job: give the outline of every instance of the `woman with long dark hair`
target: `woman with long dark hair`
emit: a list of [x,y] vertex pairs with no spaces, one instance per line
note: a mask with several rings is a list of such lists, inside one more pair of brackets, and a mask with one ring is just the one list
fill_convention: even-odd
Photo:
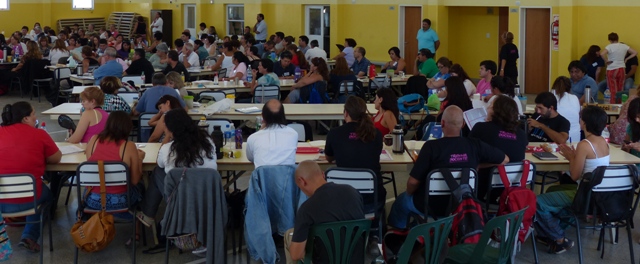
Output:
[[628,124],[626,130],[625,142],[630,142],[622,144],[622,149],[640,158],[640,98],[637,98],[630,101],[628,108],[627,116]]
[[503,95],[508,97],[515,101],[517,106],[518,114],[522,115],[523,111],[522,106],[519,100],[515,94],[515,85],[510,78],[504,78],[500,76],[494,76],[490,83],[492,88],[492,92],[493,96],[489,99],[488,104],[492,102],[497,95]]
[[10,71],[15,72],[16,72],[22,69],[22,68],[27,61],[34,60],[40,60],[43,58],[42,54],[38,45],[35,41],[28,41],[27,44],[27,50],[23,57],[21,55],[19,64]]
[[233,54],[232,61],[233,65],[234,65],[232,73],[228,73],[226,74],[230,77],[226,78],[229,80],[233,80],[236,78],[239,80],[247,81],[247,70],[249,63],[250,63],[248,58],[241,52],[238,51]]
[[601,48],[597,45],[591,45],[586,53],[581,57],[580,62],[584,65],[587,70],[587,75],[589,76],[598,82],[601,80],[600,75],[602,68],[606,66],[605,62],[600,55]]
[[[130,41],[128,40],[123,40],[121,44],[121,48],[117,50],[117,56],[123,60],[128,60],[132,50]],[[118,38],[121,38],[121,36],[118,36]]]
[[393,129],[398,122],[399,110],[397,101],[397,97],[392,89],[378,89],[376,93],[374,104],[375,104],[375,109],[379,111],[372,118],[375,127],[384,135],[389,134]]
[[459,107],[464,111],[466,111],[473,108],[472,102],[466,92],[463,81],[460,77],[449,77],[445,82],[446,92],[447,90],[447,95],[442,102],[440,108],[440,113],[438,116],[438,122],[441,118],[442,114],[446,108],[451,105],[455,105]]
[[329,81],[329,73],[327,65],[325,60],[321,58],[316,57],[311,60],[311,65],[309,73],[305,76],[304,76],[296,83],[291,87],[291,90],[288,96],[283,102],[286,103],[297,103],[300,97],[300,88],[314,83],[323,81],[325,82]]
[[[382,143],[383,135],[375,126],[372,119],[368,113],[365,101],[359,97],[353,96],[349,96],[344,105],[344,114],[345,124],[339,127],[331,129],[327,135],[325,150],[325,154],[327,161],[331,162],[335,161],[338,167],[353,168],[363,168],[370,169],[375,172],[378,178],[378,200],[383,202],[386,198],[386,191],[383,186],[381,177],[380,156],[383,147]],[[365,205],[373,203],[373,196],[363,196]]]
[[455,76],[460,77],[463,81],[466,90],[468,95],[471,97],[476,91],[476,87],[469,76],[462,67],[461,65],[456,63],[457,64],[453,64],[449,70],[451,76]]
[[162,139],[162,143],[165,144],[171,141],[171,138],[165,135],[165,130],[166,126],[165,121],[165,114],[169,111],[175,109],[183,108],[180,103],[180,102],[175,96],[169,95],[165,95],[160,98],[156,104],[157,110],[158,108],[158,113],[153,117],[148,122],[150,126],[154,126],[155,128],[153,132],[149,138],[149,142],[156,142],[156,143]]
[[552,86],[556,93],[557,103],[557,112],[566,119],[570,122],[569,141],[578,141],[580,138],[580,125],[579,121],[580,117],[580,101],[576,95],[571,94],[571,81],[568,77],[560,76],[554,82]]
[[146,226],[155,228],[155,218],[159,206],[163,199],[164,187],[164,179],[167,173],[175,168],[209,168],[217,170],[215,147],[211,138],[204,129],[199,128],[184,109],[174,109],[164,113],[165,131],[165,137],[169,137],[173,140],[166,144],[162,145],[159,151],[157,160],[158,166],[150,180],[149,184],[141,205],[142,211],[137,214],[137,218]]
[[340,94],[340,83],[343,81],[355,81],[358,79],[353,72],[347,64],[346,60],[343,56],[335,60],[335,64],[333,68],[330,73],[329,84],[329,91],[332,91],[336,96]]

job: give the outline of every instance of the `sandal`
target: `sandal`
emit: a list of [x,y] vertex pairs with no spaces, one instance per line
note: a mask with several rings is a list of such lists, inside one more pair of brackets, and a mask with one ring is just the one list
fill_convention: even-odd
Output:
[[18,245],[23,247],[32,252],[36,253],[40,252],[40,246],[37,242],[32,240],[33,239],[23,238],[25,239],[21,239],[21,241]]

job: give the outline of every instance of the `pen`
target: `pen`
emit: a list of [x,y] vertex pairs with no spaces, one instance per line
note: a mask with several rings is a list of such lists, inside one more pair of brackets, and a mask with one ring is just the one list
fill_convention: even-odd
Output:
[[569,137],[570,145],[572,144],[572,141],[571,137]]

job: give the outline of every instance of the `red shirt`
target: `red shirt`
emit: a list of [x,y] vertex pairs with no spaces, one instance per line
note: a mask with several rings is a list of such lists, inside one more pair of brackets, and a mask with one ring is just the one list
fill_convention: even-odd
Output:
[[[3,155],[0,161],[0,174],[31,173],[35,178],[38,198],[40,196],[42,187],[42,181],[41,177],[44,174],[46,165],[46,158],[54,154],[59,151],[57,146],[46,131],[32,127],[25,124],[20,123],[7,126],[0,126],[0,151]],[[32,198],[0,199],[0,202],[15,203],[22,203],[33,202]]]
[[291,63],[295,65],[295,66],[299,66],[299,62],[297,54],[293,54],[293,59],[292,57]]
[[[96,140],[94,145],[93,152],[87,161],[115,161],[119,162],[123,160],[122,159],[120,150],[120,146],[126,143],[126,141],[114,142],[99,142],[99,140]],[[117,194],[126,193],[127,189],[127,186],[107,186],[106,190],[108,194]],[[96,193],[100,193],[100,186],[92,188],[91,192]]]

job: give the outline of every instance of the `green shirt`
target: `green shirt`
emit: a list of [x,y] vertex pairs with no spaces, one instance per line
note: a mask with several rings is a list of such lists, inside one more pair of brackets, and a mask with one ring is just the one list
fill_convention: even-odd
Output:
[[439,72],[438,66],[437,65],[435,61],[431,58],[430,58],[425,61],[419,64],[418,67],[421,74],[426,75],[427,78],[431,78],[436,74]]

